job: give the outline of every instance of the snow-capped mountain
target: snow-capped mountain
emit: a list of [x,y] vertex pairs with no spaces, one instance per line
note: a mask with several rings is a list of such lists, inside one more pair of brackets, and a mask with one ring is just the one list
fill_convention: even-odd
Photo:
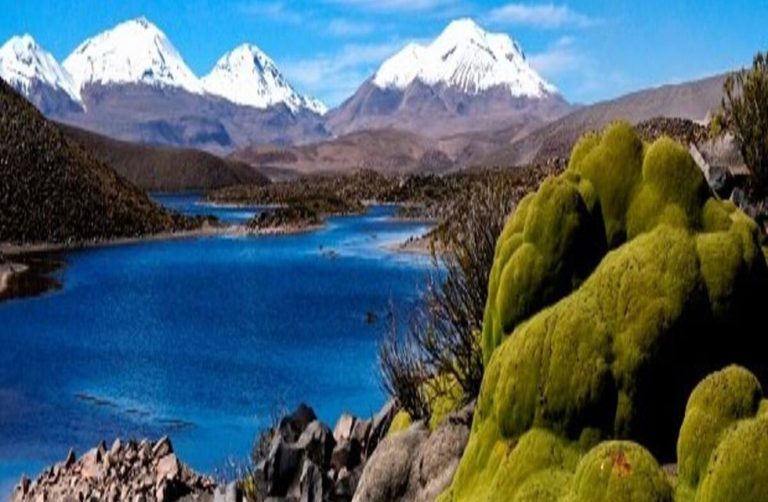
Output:
[[29,35],[25,34],[21,36],[15,36],[8,40],[0,49],[0,77],[7,82],[19,92],[45,112],[61,109],[79,109],[82,104],[79,89],[68,72],[61,66],[51,54],[44,49]]
[[122,22],[110,30],[86,40],[76,48],[74,52],[65,59],[63,65],[80,87],[90,84],[145,84],[158,87],[180,88],[192,93],[202,94],[201,83],[163,32],[144,17]]
[[328,126],[338,135],[358,130],[394,127],[434,136],[514,126],[525,126],[556,118],[568,111],[569,107],[554,87],[537,74],[527,61],[520,46],[507,34],[487,32],[469,18],[452,21],[435,40],[427,45],[411,43],[383,63],[375,73],[346,102],[328,114]]
[[4,45],[0,54],[0,77],[9,82],[47,116],[58,121],[127,141],[199,148],[219,153],[227,153],[238,147],[257,142],[291,144],[323,139],[329,136],[321,115],[327,109],[317,101],[297,93],[277,69],[270,58],[253,46],[241,47],[221,59],[205,82],[197,77],[165,34],[146,18],[140,17],[120,24],[83,42],[60,64],[28,36],[13,38]]
[[327,107],[318,100],[299,94],[287,81],[276,66],[273,60],[257,47],[250,44],[242,44],[219,59],[212,71],[202,79],[203,89],[211,94],[223,97],[235,103],[262,109],[282,103],[294,112],[304,108],[321,115],[327,111]]
[[528,63],[520,46],[506,34],[486,32],[470,19],[460,19],[451,22],[434,42],[427,46],[412,43],[383,63],[372,79],[375,86],[385,89],[393,88],[404,89],[416,79],[430,86],[442,84],[472,95],[496,87],[507,87],[513,96],[539,98],[557,92],[555,87],[543,80]]

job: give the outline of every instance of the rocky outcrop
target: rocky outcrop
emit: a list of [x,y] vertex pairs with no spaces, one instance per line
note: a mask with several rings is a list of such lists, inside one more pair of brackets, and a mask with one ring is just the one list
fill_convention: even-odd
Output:
[[422,422],[417,422],[404,431],[392,434],[379,444],[376,450],[366,464],[353,499],[354,502],[376,502],[405,501],[426,502],[435,500],[450,484],[468,441],[475,404],[471,404],[460,411],[449,415],[431,434],[427,426]]
[[345,414],[340,417],[333,430],[318,420],[313,410],[306,405],[302,405],[281,420],[277,426],[263,433],[253,451],[254,470],[244,483],[246,495],[249,499],[262,500],[274,498],[281,500],[309,502],[351,500],[367,460],[385,435],[397,409],[394,402],[390,402],[369,421]]
[[73,451],[69,452],[66,459],[47,469],[34,482],[24,476],[13,492],[12,502],[39,500],[71,501],[94,500],[113,501],[124,500],[139,501],[150,500],[165,501],[178,500],[183,497],[187,500],[211,500],[216,485],[212,479],[195,473],[181,462],[175,454],[170,440],[166,437],[154,442],[144,440],[140,442],[115,440],[111,447],[103,443],[87,452],[78,459]]

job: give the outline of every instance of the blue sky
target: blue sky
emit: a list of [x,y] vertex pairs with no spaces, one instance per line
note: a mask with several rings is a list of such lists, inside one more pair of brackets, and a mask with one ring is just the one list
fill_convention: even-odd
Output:
[[0,0],[0,40],[27,31],[61,61],[81,41],[126,19],[144,15],[163,29],[198,76],[207,73],[222,53],[243,42],[254,43],[270,54],[297,89],[318,97],[333,107],[343,100],[389,56],[410,40],[424,41],[434,38],[452,18],[469,16],[489,30],[507,32],[521,44],[536,69],[559,88],[568,101],[587,103],[614,97],[643,87],[703,77],[748,64],[756,50],[768,50],[768,0],[647,0],[641,1],[603,0],[524,2],[465,0],[245,0],[241,1],[197,0],[176,1],[164,0],[84,0],[80,1]]

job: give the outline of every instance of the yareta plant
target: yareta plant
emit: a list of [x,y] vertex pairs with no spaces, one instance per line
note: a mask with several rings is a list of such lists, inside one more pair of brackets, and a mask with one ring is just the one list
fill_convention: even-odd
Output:
[[[768,296],[768,271],[757,224],[729,202],[714,198],[685,148],[666,138],[645,145],[627,123],[617,123],[600,135],[587,135],[575,148],[566,172],[546,182],[518,206],[497,243],[484,321],[483,351],[487,366],[475,413],[470,439],[451,488],[441,497],[445,500],[528,500],[531,493],[543,500],[586,500],[643,501],[671,500],[677,493],[658,465],[676,461],[676,444],[688,397],[701,378],[734,362],[763,375],[768,336],[762,323],[762,304]],[[701,469],[702,460],[692,454],[691,469]],[[690,490],[705,490],[703,481]]]

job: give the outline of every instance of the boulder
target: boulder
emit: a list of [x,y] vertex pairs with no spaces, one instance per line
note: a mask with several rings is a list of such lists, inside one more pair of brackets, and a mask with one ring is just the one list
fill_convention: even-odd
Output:
[[417,422],[406,431],[387,437],[381,442],[368,460],[353,498],[354,502],[388,502],[400,500],[406,500],[403,496],[408,490],[412,463],[418,454],[420,448],[429,436],[429,430],[423,422]]

